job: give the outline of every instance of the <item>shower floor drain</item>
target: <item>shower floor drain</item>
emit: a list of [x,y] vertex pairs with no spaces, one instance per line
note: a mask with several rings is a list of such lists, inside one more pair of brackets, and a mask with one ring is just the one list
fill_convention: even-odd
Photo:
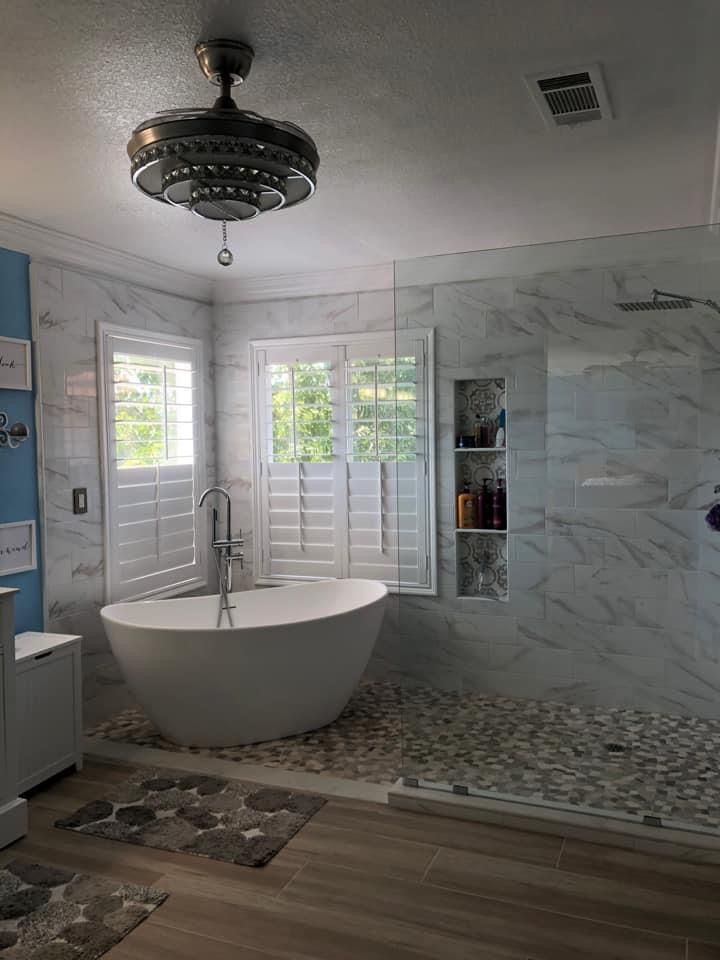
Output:
[[616,742],[609,742],[605,744],[605,748],[607,752],[615,754],[624,753],[626,749],[624,745]]

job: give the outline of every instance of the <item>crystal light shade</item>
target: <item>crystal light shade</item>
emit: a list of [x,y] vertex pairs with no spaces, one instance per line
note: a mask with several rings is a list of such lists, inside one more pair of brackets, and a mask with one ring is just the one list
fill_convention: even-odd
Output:
[[186,209],[205,219],[235,221],[252,219],[262,213],[290,207],[310,197],[314,193],[319,159],[315,144],[305,131],[294,124],[267,119],[249,111],[239,110],[230,95],[232,85],[241,82],[249,72],[253,54],[250,48],[234,41],[218,40],[197,45],[196,54],[205,75],[223,89],[212,108],[167,111],[138,125],[128,145],[132,180],[139,189],[150,198]]

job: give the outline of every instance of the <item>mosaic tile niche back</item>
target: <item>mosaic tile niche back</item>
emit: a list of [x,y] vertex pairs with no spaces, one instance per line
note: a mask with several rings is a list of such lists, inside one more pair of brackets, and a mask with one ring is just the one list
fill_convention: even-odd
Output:
[[474,518],[469,525],[466,517],[461,517],[458,508],[455,551],[458,596],[495,601],[507,601],[509,597],[508,572],[507,503],[507,455],[508,425],[506,421],[506,382],[504,378],[487,379],[463,379],[455,381],[455,475],[457,496],[467,490],[474,498],[469,510]]

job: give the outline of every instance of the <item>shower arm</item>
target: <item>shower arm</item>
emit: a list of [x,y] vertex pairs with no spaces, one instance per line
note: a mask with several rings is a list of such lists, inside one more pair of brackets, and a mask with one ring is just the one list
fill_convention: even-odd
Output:
[[652,292],[652,299],[655,303],[659,297],[680,300],[686,300],[691,302],[700,304],[715,310],[718,313],[720,313],[720,305],[715,301],[711,299],[703,299],[683,294],[679,294],[653,289]]

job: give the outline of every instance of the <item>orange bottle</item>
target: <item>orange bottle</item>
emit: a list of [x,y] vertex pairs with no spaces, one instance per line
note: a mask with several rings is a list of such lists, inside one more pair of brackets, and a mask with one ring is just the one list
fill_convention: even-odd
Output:
[[458,495],[457,502],[457,527],[460,529],[471,529],[476,527],[477,523],[477,499],[476,495],[470,492],[468,484],[465,484],[462,492]]

